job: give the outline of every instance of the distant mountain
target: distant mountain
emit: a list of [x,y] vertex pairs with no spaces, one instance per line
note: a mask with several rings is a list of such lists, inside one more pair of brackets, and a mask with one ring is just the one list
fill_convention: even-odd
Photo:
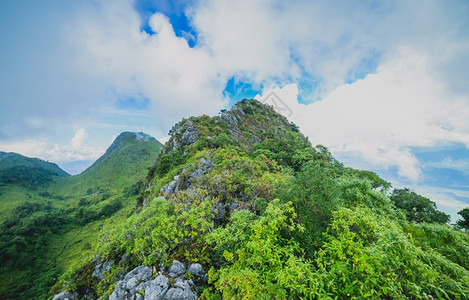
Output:
[[16,153],[10,153],[0,152],[0,184],[14,184],[29,188],[36,188],[41,185],[51,182],[56,177],[68,177],[69,174],[53,163],[47,162],[37,158],[29,158]]
[[81,191],[83,196],[86,190],[90,189],[95,190],[105,190],[108,192],[112,190],[116,193],[121,189],[133,184],[145,177],[148,172],[148,168],[153,164],[162,146],[156,139],[142,132],[122,132],[114,141],[104,154],[87,169],[79,174],[65,179],[63,184],[61,185],[68,194],[73,193],[72,188],[76,191]]
[[112,171],[117,172],[129,171],[129,168],[135,171],[135,165],[137,157],[140,161],[141,160],[151,156],[156,148],[160,148],[163,146],[156,139],[142,132],[123,132],[118,136],[107,150],[103,156],[102,156],[83,173],[103,172],[102,167],[108,164],[112,169]]

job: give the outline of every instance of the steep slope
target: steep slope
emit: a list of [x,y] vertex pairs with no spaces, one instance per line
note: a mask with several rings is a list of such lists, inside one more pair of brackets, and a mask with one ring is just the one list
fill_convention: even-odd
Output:
[[0,299],[47,299],[47,293],[55,277],[59,275],[78,259],[87,253],[96,242],[97,233],[106,222],[118,222],[134,211],[139,191],[143,186],[142,180],[157,157],[162,145],[152,137],[142,133],[125,132],[118,136],[107,152],[88,169],[80,175],[70,176],[53,164],[47,163],[37,159],[24,159],[18,154],[1,154],[5,160],[4,170],[18,169],[18,165],[29,170],[45,170],[46,174],[54,174],[49,181],[30,181],[31,185],[27,189],[22,185],[9,183],[4,185],[0,194],[0,203],[6,203],[0,212],[2,216],[0,243],[1,264],[0,269]]
[[[52,292],[72,298],[153,299],[194,299],[198,297],[205,299],[270,299],[423,298],[465,299],[469,297],[469,260],[463,250],[469,248],[469,236],[444,224],[417,223],[407,220],[405,214],[388,198],[390,184],[372,172],[347,168],[333,158],[327,149],[321,146],[312,147],[296,126],[267,106],[253,100],[244,100],[215,117],[202,116],[185,119],[174,126],[159,158],[147,177],[150,188],[142,192],[139,210],[120,223],[104,229],[100,236],[100,242],[92,251],[92,255],[73,268],[57,282]],[[447,239],[438,240],[438,234],[443,234]],[[418,239],[413,239],[411,234],[419,234]]]
[[74,194],[84,196],[98,192],[98,193],[111,192],[118,193],[125,188],[129,188],[134,184],[143,179],[147,173],[147,168],[152,165],[162,146],[155,138],[143,133],[127,132],[122,132],[114,141],[104,154],[94,163],[90,167],[80,174],[66,178],[57,186],[63,189],[59,192],[70,194]]

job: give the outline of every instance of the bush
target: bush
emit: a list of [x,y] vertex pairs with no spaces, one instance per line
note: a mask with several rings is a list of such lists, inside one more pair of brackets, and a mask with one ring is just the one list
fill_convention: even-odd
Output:
[[318,271],[324,275],[321,288],[326,292],[342,298],[348,297],[371,298],[409,298],[424,299],[430,297],[452,299],[468,297],[469,285],[469,272],[463,268],[451,262],[435,252],[423,250],[413,244],[410,234],[405,234],[395,221],[376,214],[369,208],[360,207],[352,209],[342,208],[335,212],[333,221],[327,234],[327,241],[319,252],[317,260]]
[[282,234],[294,231],[302,231],[302,227],[294,223],[295,213],[291,203],[282,204],[278,199],[270,202],[261,217],[257,217],[251,212],[244,210],[236,212],[231,218],[231,223],[225,227],[216,230],[207,236],[207,240],[222,259],[222,266],[218,269],[212,268],[209,273],[210,281],[214,286],[213,290],[206,289],[203,297],[210,298],[216,298],[220,296],[227,299],[252,299],[259,298],[284,299],[294,295],[298,298],[306,297],[310,298],[316,289],[312,274],[312,267],[310,263],[301,258],[301,251],[298,245],[294,240],[288,239]]

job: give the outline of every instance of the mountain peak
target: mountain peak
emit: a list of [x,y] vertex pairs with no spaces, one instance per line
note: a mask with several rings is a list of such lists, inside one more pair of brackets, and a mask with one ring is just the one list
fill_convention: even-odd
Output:
[[133,132],[125,131],[118,135],[114,141],[111,145],[107,150],[105,154],[106,155],[110,154],[111,153],[116,149],[121,147],[127,143],[134,141],[139,142],[147,142],[152,141],[157,142],[157,140],[151,136],[142,132]]
[[125,164],[134,165],[132,162],[143,157],[152,156],[156,148],[158,150],[162,147],[161,143],[151,136],[142,132],[130,132],[126,131],[118,135],[103,155],[91,166],[83,173],[92,171],[90,170],[107,169],[103,165],[112,164],[116,172],[120,169],[126,169],[122,167]]

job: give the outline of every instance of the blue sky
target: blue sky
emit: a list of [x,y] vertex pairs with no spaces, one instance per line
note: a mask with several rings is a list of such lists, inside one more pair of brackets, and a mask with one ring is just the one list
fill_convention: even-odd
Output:
[[126,130],[147,132],[164,142],[172,125],[184,117],[203,114],[216,115],[219,111],[246,97],[266,101],[262,96],[274,91],[293,112],[289,118],[297,123],[313,144],[323,144],[348,166],[374,170],[398,187],[408,186],[437,202],[440,207],[455,217],[458,210],[469,205],[469,83],[469,5],[467,1],[309,1],[247,0],[233,1],[213,0],[203,1],[95,0],[73,1],[25,0],[21,1],[1,1],[0,9],[0,151],[12,151],[57,162],[70,171],[77,160],[82,167],[99,157],[118,134]]

